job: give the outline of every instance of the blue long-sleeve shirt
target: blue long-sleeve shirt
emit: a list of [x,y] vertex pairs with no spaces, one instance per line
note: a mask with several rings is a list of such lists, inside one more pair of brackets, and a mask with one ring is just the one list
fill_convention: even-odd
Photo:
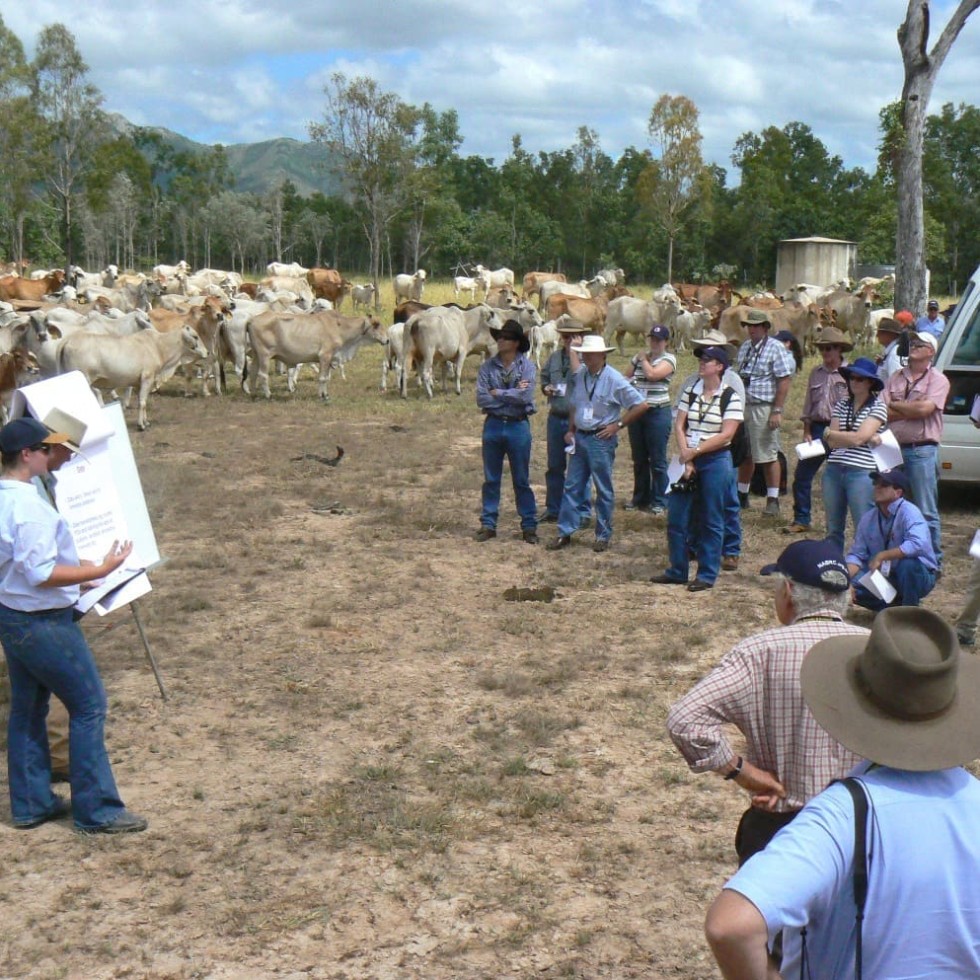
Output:
[[[525,354],[518,354],[510,366],[505,368],[498,355],[483,362],[478,372],[476,390],[477,405],[485,414],[517,419],[525,418],[536,411],[534,402],[536,375],[536,366]],[[516,387],[520,381],[527,381],[528,385],[523,389]],[[490,395],[491,390],[498,390],[498,395]]]
[[938,567],[928,526],[921,512],[916,505],[902,497],[889,504],[885,515],[878,506],[864,514],[857,527],[854,542],[847,556],[847,562],[865,568],[876,554],[899,546],[906,558],[917,558],[929,569],[935,571]]

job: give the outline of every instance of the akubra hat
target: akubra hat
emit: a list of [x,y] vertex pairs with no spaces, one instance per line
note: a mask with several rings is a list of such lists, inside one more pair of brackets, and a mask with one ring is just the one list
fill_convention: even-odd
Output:
[[617,349],[611,346],[606,346],[605,342],[602,337],[594,334],[589,334],[584,337],[581,346],[574,348],[579,354],[592,353],[608,353]]
[[839,372],[845,379],[849,380],[853,377],[865,378],[873,381],[872,390],[879,390],[883,388],[883,383],[877,373],[877,366],[870,358],[862,357],[856,359],[852,364],[841,366]]
[[839,345],[844,352],[853,350],[853,345],[845,333],[833,327],[827,327],[822,330],[820,337],[815,343],[815,346],[820,347],[832,345]]
[[752,308],[742,317],[741,322],[744,325],[760,325],[768,328],[771,327],[771,320],[769,314],[763,310]]
[[530,347],[530,339],[526,336],[520,323],[512,319],[505,321],[501,328],[490,328],[490,333],[494,340],[506,339],[517,340],[519,343],[518,349],[520,353],[525,353],[529,351]]
[[938,615],[922,607],[887,607],[876,616],[870,635],[848,634],[831,637],[812,646],[801,667],[802,694],[816,722],[845,747],[873,762],[905,770],[932,771],[960,765],[980,757],[980,659],[963,655],[953,627]]
[[556,330],[559,334],[568,335],[583,335],[589,333],[589,329],[579,321],[564,315],[556,322]]

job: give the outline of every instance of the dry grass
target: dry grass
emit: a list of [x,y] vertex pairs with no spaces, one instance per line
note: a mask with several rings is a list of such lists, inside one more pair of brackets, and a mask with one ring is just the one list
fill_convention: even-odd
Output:
[[[523,545],[507,487],[498,539],[478,546],[480,418],[472,399],[476,360],[467,363],[463,397],[379,394],[380,350],[362,351],[323,405],[308,374],[293,397],[275,376],[271,403],[240,396],[184,399],[169,388],[151,403],[152,429],[132,437],[165,564],[153,576],[154,592],[142,602],[142,616],[172,698],[161,704],[127,615],[86,624],[110,695],[108,739],[122,796],[152,821],[149,833],[124,840],[80,838],[60,823],[25,834],[0,825],[1,895],[7,913],[0,931],[0,975],[50,977],[566,977],[715,977],[700,931],[705,904],[733,868],[732,835],[744,801],[729,783],[689,774],[663,732],[666,709],[739,638],[772,623],[767,586],[753,573],[786,543],[756,509],[746,514],[743,568],[700,597],[651,587],[647,580],[667,559],[663,520],[616,510],[614,548],[601,558],[582,545],[557,554]],[[958,583],[975,511],[955,499],[948,512],[949,583]],[[532,475],[543,494],[544,414],[535,417]],[[552,603],[505,601],[512,586],[555,589]],[[339,468],[289,460],[303,451],[331,455],[338,444],[348,452]],[[798,438],[802,384],[795,384],[787,418],[786,445]],[[620,501],[632,483],[628,448],[623,444],[614,474]],[[930,596],[929,606],[951,615],[960,598],[953,587]],[[425,299],[448,299],[448,286],[433,284]],[[313,511],[336,501],[337,513]]]

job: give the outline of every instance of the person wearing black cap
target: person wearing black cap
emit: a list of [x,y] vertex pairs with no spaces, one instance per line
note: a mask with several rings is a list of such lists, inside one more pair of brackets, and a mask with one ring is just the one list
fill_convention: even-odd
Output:
[[645,413],[629,425],[628,431],[633,463],[633,496],[626,509],[648,510],[657,517],[666,511],[668,480],[668,459],[667,450],[672,424],[669,387],[671,378],[676,370],[676,357],[665,349],[671,333],[666,326],[655,324],[648,333],[648,349],[634,356],[624,374],[643,395],[649,407]]
[[[735,843],[740,865],[764,847],[778,830],[792,820],[808,800],[817,794],[832,780],[846,775],[859,760],[817,727],[801,700],[799,670],[808,651],[819,641],[841,634],[866,639],[868,630],[844,622],[848,606],[848,576],[843,554],[827,542],[801,539],[786,547],[775,562],[762,569],[763,574],[776,576],[772,605],[780,625],[740,641],[707,676],[670,708],[666,725],[671,738],[694,773],[714,771],[749,793],[751,804],[741,818]],[[744,735],[746,746],[739,756],[726,733],[731,724]]]
[[[11,694],[8,734],[8,771],[13,825],[27,829],[72,813],[77,829],[95,833],[121,833],[145,830],[147,821],[127,811],[118,795],[104,741],[106,696],[94,659],[72,612],[82,584],[100,579],[121,565],[133,549],[131,543],[115,543],[100,563],[81,564],[67,523],[37,492],[29,481],[45,472],[51,445],[68,442],[66,433],[52,432],[36,419],[18,418],[0,429],[0,640],[7,660]],[[63,700],[70,714],[71,804],[51,792],[50,760],[45,722],[51,692]]]
[[482,441],[484,472],[482,499],[481,527],[477,534],[477,541],[486,541],[496,537],[504,457],[509,462],[523,540],[531,545],[538,542],[535,498],[530,482],[531,431],[529,417],[535,410],[534,404],[536,367],[526,355],[531,345],[518,321],[510,319],[500,328],[490,328],[491,335],[498,345],[498,354],[483,362],[478,372],[476,391],[477,406],[485,413]]
[[890,471],[872,473],[874,508],[865,514],[858,524],[854,542],[846,555],[852,581],[870,571],[879,571],[897,592],[891,603],[883,601],[862,584],[854,584],[854,600],[858,605],[877,611],[889,605],[917,606],[935,585],[938,566],[931,540],[929,529],[921,510],[905,497],[911,485],[903,469],[897,468]]
[[[737,394],[723,382],[723,375],[729,366],[729,355],[724,347],[699,348],[699,380],[681,395],[674,426],[680,461],[685,471],[668,496],[668,548],[670,564],[665,572],[650,579],[656,584],[687,585],[688,591],[697,592],[712,588],[721,568],[725,528],[726,503],[731,486],[733,467],[730,445],[742,418],[742,404]],[[697,546],[698,571],[695,579],[688,585],[690,524],[696,513],[699,523]]]
[[927,304],[927,314],[921,317],[916,321],[915,328],[916,332],[926,332],[937,338],[940,338],[945,328],[945,322],[944,317],[940,314],[938,301],[934,299],[930,299]]
[[[704,930],[724,978],[804,977],[822,980],[913,978],[961,980],[980,976],[980,836],[977,832],[980,782],[962,766],[980,757],[980,661],[959,651],[952,627],[936,614],[922,608],[893,608],[878,615],[868,636],[834,635],[815,645],[804,660],[800,677],[802,696],[817,726],[864,760],[846,784],[835,783],[814,798],[794,821],[726,883],[708,912]],[[782,962],[770,958],[770,943],[782,934]]]

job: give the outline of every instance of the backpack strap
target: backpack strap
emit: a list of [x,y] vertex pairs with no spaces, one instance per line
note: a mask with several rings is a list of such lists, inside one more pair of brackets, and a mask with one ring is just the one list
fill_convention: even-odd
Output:
[[866,791],[861,781],[853,777],[849,777],[841,781],[852,797],[855,814],[855,833],[853,867],[853,893],[856,910],[855,980],[861,980],[863,965],[862,939],[864,912],[869,886],[867,838],[868,799]]

